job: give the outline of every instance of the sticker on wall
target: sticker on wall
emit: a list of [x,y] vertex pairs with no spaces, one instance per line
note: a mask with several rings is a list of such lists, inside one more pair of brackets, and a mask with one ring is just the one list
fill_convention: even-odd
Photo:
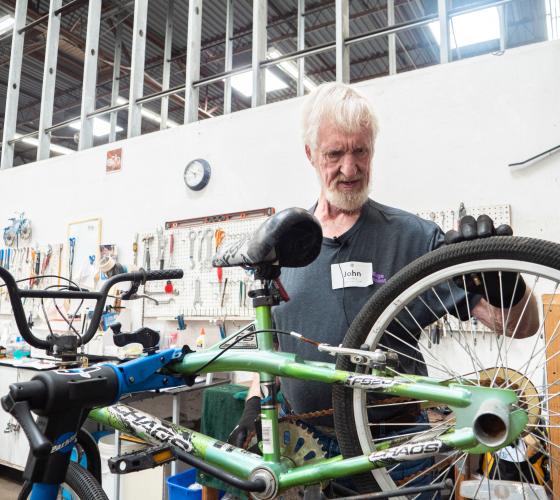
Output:
[[117,149],[111,150],[107,152],[106,163],[106,172],[109,173],[116,172],[121,170],[122,162],[122,147]]

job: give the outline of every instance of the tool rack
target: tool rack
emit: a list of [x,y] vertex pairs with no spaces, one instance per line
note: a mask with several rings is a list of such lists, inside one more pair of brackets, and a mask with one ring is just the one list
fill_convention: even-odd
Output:
[[185,319],[252,319],[254,315],[247,293],[253,281],[249,273],[239,267],[225,268],[218,270],[212,266],[211,261],[218,245],[228,245],[252,235],[261,224],[275,211],[272,207],[262,209],[167,222],[164,227],[150,233],[142,234],[139,239],[139,266],[147,268],[146,255],[149,250],[151,269],[164,268],[182,268],[185,274],[183,279],[173,281],[171,294],[165,292],[166,282],[151,282],[146,284],[145,293],[153,299],[144,299],[144,317],[172,319],[179,315],[184,315]]
[[[10,247],[6,248],[0,248],[0,265],[10,271],[16,280],[21,280],[39,275],[59,275],[61,272],[63,244],[47,244],[14,248]],[[19,286],[24,289],[31,288],[45,288],[49,286],[60,284],[58,278],[50,278],[34,279],[20,282]],[[0,314],[12,314],[12,310],[6,287],[0,287]],[[29,299],[33,301],[33,317],[36,317],[35,303],[35,299]]]

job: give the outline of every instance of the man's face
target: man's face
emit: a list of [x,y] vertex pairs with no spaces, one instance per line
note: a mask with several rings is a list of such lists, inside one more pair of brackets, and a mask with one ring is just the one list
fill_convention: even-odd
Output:
[[306,149],[308,157],[315,168],[324,194],[328,202],[342,211],[353,212],[361,208],[368,198],[372,155],[373,157],[371,132],[367,129],[351,134],[342,131],[331,123],[326,123],[321,125],[318,130],[316,151],[311,152],[308,145]]

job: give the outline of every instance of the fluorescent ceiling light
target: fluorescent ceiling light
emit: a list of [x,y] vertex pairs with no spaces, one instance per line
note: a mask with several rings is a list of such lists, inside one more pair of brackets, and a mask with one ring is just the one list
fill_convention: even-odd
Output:
[[[496,7],[492,7],[474,12],[458,15],[451,18],[450,25],[450,47],[453,49],[492,40],[496,40],[500,38],[500,27],[498,11]],[[437,21],[428,25],[437,43],[440,44],[440,23]]]
[[[50,151],[54,153],[61,154],[70,154],[76,152],[71,149],[51,143],[50,146]],[[34,137],[27,137],[23,139],[22,138],[21,142],[27,144],[37,147],[39,143],[38,139]],[[16,133],[14,138],[18,138],[22,137],[22,134]]]
[[[298,68],[294,62],[290,61],[284,61],[277,65],[282,71],[290,76],[297,81],[298,77]],[[304,76],[303,83],[305,88],[310,91],[314,90],[318,86],[307,77]],[[269,59],[276,59],[283,56],[281,52],[276,49],[271,49],[268,53]]]
[[[97,137],[105,136],[109,134],[111,129],[110,123],[97,117],[93,117],[93,135]],[[79,119],[69,124],[72,129],[80,131],[81,129],[81,123]],[[123,131],[123,128],[117,125],[116,126],[116,132],[120,132]]]
[[12,29],[15,23],[15,19],[11,16],[7,15],[0,18],[0,35],[4,34]]
[[[252,75],[252,71],[248,71],[231,77],[231,83],[234,88],[246,97],[251,97],[253,88]],[[265,72],[265,81],[266,93],[284,89],[288,87],[288,85],[271,71],[267,69]]]
[[[148,120],[161,125],[161,116],[158,114],[142,106],[141,109],[141,115]],[[167,119],[167,128],[171,128],[179,126],[179,124],[173,120]],[[120,96],[117,99],[117,105],[127,104],[128,100]]]

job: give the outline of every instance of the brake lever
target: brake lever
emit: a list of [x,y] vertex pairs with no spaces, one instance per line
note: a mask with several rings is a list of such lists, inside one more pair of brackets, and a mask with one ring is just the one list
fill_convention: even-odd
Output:
[[132,300],[139,297],[136,295],[140,285],[141,284],[139,280],[138,280],[131,282],[130,288],[120,296],[121,300]]

